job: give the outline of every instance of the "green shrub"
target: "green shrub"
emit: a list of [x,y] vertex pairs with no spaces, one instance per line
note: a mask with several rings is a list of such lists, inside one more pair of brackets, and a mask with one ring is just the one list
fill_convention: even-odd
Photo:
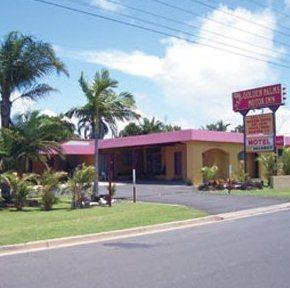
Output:
[[281,158],[283,173],[285,175],[290,175],[290,147],[286,148],[284,148],[283,151]]
[[243,182],[247,181],[249,177],[248,173],[245,173],[244,166],[244,164],[240,164],[237,170],[235,171],[234,172],[232,176],[233,180],[239,182]]
[[201,171],[203,178],[203,179],[205,182],[209,182],[215,180],[217,175],[218,169],[219,168],[215,165],[214,165],[210,167],[205,166],[203,167],[202,167]]
[[270,180],[271,176],[275,176],[279,174],[281,170],[281,160],[280,162],[277,158],[277,155],[274,153],[262,153],[264,154],[260,154],[257,160],[263,165],[266,171],[266,175],[268,183],[270,183]]
[[87,166],[83,163],[82,165],[76,168],[72,176],[69,180],[68,183],[70,189],[72,193],[72,208],[83,208],[83,203],[85,199],[86,192],[89,190],[92,190],[92,183],[94,179],[94,167],[92,166]]
[[15,172],[8,172],[1,175],[0,176],[1,182],[6,184],[10,187],[12,199],[17,210],[20,211],[22,210],[25,204],[28,195],[31,190],[33,185],[32,180],[33,179],[35,175],[31,174],[24,174],[20,176]]
[[39,190],[40,191],[42,207],[44,211],[48,211],[52,209],[53,205],[57,203],[58,199],[55,193],[57,188],[58,188],[61,181],[67,177],[67,173],[65,172],[54,172],[50,170],[48,170],[41,175],[36,178],[38,178]]

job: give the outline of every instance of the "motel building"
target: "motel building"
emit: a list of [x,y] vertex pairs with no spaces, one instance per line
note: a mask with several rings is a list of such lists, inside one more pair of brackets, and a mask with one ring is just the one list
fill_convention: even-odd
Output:
[[[187,129],[178,131],[126,137],[100,140],[99,143],[100,154],[99,159],[99,168],[101,176],[107,175],[111,164],[114,181],[126,181],[132,179],[132,168],[136,169],[137,180],[164,180],[173,181],[191,179],[196,186],[203,182],[202,176],[200,171],[203,166],[207,166],[218,165],[218,177],[225,179],[229,178],[229,174],[239,170],[243,161],[243,134],[237,133]],[[89,165],[93,165],[94,153],[94,144],[93,140],[72,140],[62,144],[62,148],[65,158],[63,159],[55,154],[50,161],[50,166],[56,170],[73,171],[74,168],[83,163]],[[251,178],[263,178],[264,173],[260,163],[256,160],[258,155],[251,152],[248,156],[248,173]],[[33,171],[39,172],[44,168],[38,163],[33,163]],[[284,139],[286,146],[290,146],[290,137]]]

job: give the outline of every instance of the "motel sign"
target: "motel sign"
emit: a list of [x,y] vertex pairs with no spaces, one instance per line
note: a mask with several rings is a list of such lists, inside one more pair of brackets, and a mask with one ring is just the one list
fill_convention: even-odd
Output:
[[[245,169],[245,173],[247,173],[247,153],[270,152],[270,151],[277,152],[277,140],[282,140],[276,137],[276,112],[281,105],[284,105],[284,89],[281,84],[277,84],[236,92],[232,94],[232,100],[233,110],[240,113],[243,117],[244,131],[244,141]],[[272,113],[247,116],[250,110],[262,109],[265,108],[269,108],[272,112]]]
[[267,86],[253,89],[236,92],[232,94],[233,102],[233,109],[235,112],[252,110],[255,109],[267,108],[275,106],[279,106],[283,105],[283,91],[281,83],[275,85]]

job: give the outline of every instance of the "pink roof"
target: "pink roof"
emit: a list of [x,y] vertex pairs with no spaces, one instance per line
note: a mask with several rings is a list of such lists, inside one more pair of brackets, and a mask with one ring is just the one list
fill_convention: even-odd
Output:
[[[222,132],[202,130],[186,129],[188,130],[183,130],[171,132],[157,133],[145,135],[125,137],[120,138],[104,139],[99,141],[99,148],[102,149],[129,147],[164,144],[193,141],[206,142],[235,143],[238,144],[243,144],[243,134],[239,133],[226,132]],[[72,140],[62,144],[63,153],[69,155],[90,155],[94,154],[94,140]],[[285,137],[285,145],[290,147],[290,137]]]
[[[171,132],[156,133],[145,135],[125,137],[120,138],[104,139],[99,141],[99,149],[105,149],[127,147],[141,146],[173,143],[193,141],[214,142],[242,143],[243,137],[241,133],[220,132],[203,130],[199,130],[187,129],[188,130],[183,130]],[[94,152],[94,140],[87,141],[83,140],[72,140],[62,144],[63,153],[70,155],[92,155]]]

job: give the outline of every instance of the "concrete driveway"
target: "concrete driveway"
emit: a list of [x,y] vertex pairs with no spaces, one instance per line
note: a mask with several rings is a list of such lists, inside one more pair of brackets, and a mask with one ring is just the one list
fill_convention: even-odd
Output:
[[[252,196],[217,195],[212,193],[198,191],[192,187],[179,183],[149,183],[142,183],[137,185],[137,199],[141,201],[174,204],[184,205],[203,210],[211,214],[230,212],[259,207],[283,203],[287,200],[280,199],[264,198],[260,198]],[[125,198],[129,199],[132,198],[132,185],[127,183],[117,183],[117,197]],[[101,184],[100,191],[102,193],[108,193],[105,184]]]

